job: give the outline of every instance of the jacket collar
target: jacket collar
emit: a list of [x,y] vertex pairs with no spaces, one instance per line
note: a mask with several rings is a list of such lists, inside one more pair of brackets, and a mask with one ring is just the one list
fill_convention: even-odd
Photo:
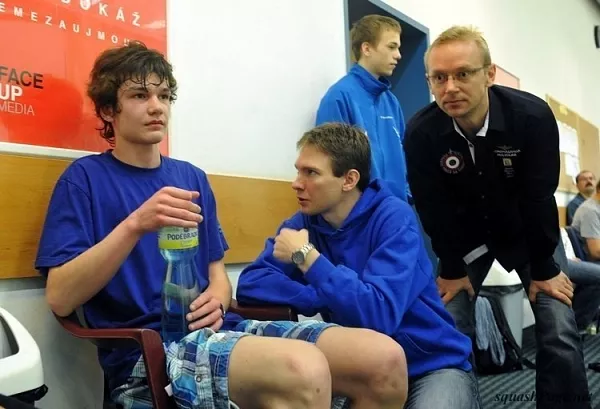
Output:
[[380,77],[380,79],[377,79],[363,67],[357,63],[350,69],[350,74],[356,76],[358,80],[366,91],[375,96],[377,96],[386,91],[391,89],[391,85],[388,79],[384,77]]
[[[497,86],[494,85],[488,89],[488,95],[490,103],[489,106],[489,118],[488,129],[503,132],[505,131],[506,127],[505,119],[501,103],[496,93]],[[439,109],[444,117],[441,127],[443,134],[447,134],[455,131],[454,124],[452,118]]]

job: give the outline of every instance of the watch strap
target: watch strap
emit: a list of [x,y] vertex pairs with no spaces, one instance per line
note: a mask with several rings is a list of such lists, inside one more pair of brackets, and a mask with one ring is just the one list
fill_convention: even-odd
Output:
[[307,243],[299,250],[302,251],[305,257],[307,256],[309,252],[315,248],[315,247],[311,242]]

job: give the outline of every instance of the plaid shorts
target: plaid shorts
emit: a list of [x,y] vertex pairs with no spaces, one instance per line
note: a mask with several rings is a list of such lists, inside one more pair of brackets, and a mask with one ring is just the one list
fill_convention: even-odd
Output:
[[[227,378],[230,354],[236,342],[244,336],[257,335],[302,340],[314,343],[325,329],[337,325],[314,320],[307,320],[299,322],[285,321],[267,321],[243,320],[231,331],[215,332],[209,329],[198,330],[189,334],[179,342],[165,346],[168,376],[171,381],[171,388],[178,407],[182,409],[227,409],[238,407],[229,399]],[[127,383],[116,388],[111,394],[112,400],[127,409],[152,409],[151,395],[147,384],[145,366],[141,356],[132,371]],[[345,397],[333,397],[332,408],[339,409],[349,406]]]

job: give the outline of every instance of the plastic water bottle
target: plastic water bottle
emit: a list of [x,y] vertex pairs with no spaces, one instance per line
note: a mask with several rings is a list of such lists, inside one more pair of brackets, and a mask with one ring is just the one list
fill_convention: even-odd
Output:
[[164,343],[168,345],[172,342],[177,342],[190,332],[188,328],[189,323],[185,316],[190,312],[189,305],[199,296],[200,292],[197,277],[197,269],[195,263],[195,256],[198,250],[199,240],[197,228],[164,227],[160,230],[158,241],[160,252],[166,262],[166,272],[162,292],[162,306],[161,335]]

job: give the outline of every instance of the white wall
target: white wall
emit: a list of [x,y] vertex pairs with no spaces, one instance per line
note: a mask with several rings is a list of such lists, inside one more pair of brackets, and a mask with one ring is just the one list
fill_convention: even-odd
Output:
[[345,73],[344,22],[343,0],[262,0],[258,1],[238,0],[201,1],[193,0],[178,0],[170,2],[169,19],[178,23],[168,25],[169,51],[180,87],[174,112],[172,154],[196,164],[208,172],[280,179],[289,179],[294,175],[295,143],[313,124],[316,106],[328,86]]

